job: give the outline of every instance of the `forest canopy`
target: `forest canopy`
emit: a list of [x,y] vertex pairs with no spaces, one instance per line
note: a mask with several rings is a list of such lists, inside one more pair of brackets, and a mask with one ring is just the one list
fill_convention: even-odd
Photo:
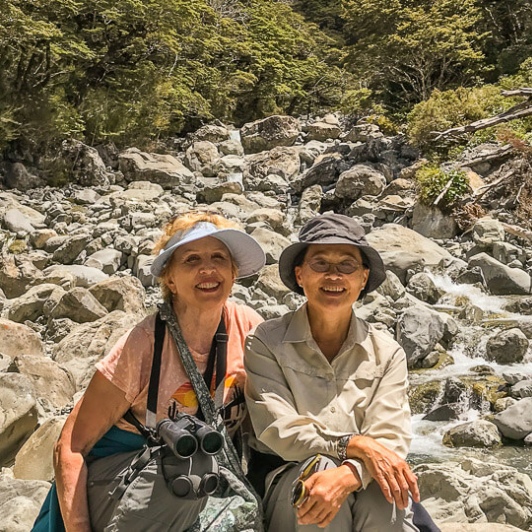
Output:
[[409,116],[418,121],[410,130],[424,136],[422,121],[428,109],[448,126],[442,109],[434,109],[451,101],[467,102],[467,116],[478,117],[503,105],[495,92],[530,77],[532,50],[532,5],[526,0],[183,0],[0,0],[0,148],[7,159],[28,151],[42,153],[73,137],[91,144],[113,141],[119,146],[144,145],[185,133],[212,119],[239,124],[276,113],[295,115],[339,110],[355,116],[376,112],[398,122]]

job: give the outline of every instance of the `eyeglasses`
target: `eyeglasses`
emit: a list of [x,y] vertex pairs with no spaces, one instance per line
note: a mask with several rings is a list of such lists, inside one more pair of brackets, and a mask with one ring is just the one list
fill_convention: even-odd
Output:
[[318,470],[321,458],[321,454],[317,454],[308,464],[294,483],[292,490],[291,502],[293,507],[298,507],[305,502],[308,497],[307,489],[304,482]]
[[354,260],[345,260],[341,262],[337,263],[332,263],[327,261],[323,259],[312,259],[306,262],[312,270],[318,273],[323,273],[330,272],[332,267],[333,268],[340,273],[348,275],[353,273],[365,267],[366,266]]

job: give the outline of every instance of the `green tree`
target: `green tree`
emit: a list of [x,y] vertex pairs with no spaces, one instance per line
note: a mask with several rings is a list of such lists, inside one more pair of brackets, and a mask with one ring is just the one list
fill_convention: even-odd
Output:
[[475,0],[465,0],[458,2],[451,0],[344,0],[345,31],[349,37],[345,39],[351,43],[347,66],[369,81],[370,87],[384,87],[393,100],[399,99],[404,103],[426,100],[434,89],[443,90],[473,83],[485,68],[481,44],[486,35],[477,32],[477,28],[482,16]]

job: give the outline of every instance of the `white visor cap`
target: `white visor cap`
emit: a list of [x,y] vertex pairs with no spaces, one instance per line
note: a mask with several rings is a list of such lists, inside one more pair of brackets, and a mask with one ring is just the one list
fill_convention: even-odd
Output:
[[180,231],[173,235],[152,263],[150,271],[156,278],[161,275],[167,262],[178,247],[188,243],[208,236],[213,237],[225,244],[238,268],[238,278],[244,278],[256,274],[265,264],[266,260],[265,253],[255,239],[246,233],[237,229],[227,228],[220,228],[209,222],[199,222],[186,231]]

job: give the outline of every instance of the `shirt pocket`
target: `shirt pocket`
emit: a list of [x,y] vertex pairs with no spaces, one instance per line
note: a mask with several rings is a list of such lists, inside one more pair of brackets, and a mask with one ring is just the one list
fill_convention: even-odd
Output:
[[358,409],[366,409],[371,403],[380,384],[383,374],[383,370],[382,366],[368,365],[361,365],[357,370],[351,373],[339,375],[338,382],[338,399],[344,412],[352,412]]

